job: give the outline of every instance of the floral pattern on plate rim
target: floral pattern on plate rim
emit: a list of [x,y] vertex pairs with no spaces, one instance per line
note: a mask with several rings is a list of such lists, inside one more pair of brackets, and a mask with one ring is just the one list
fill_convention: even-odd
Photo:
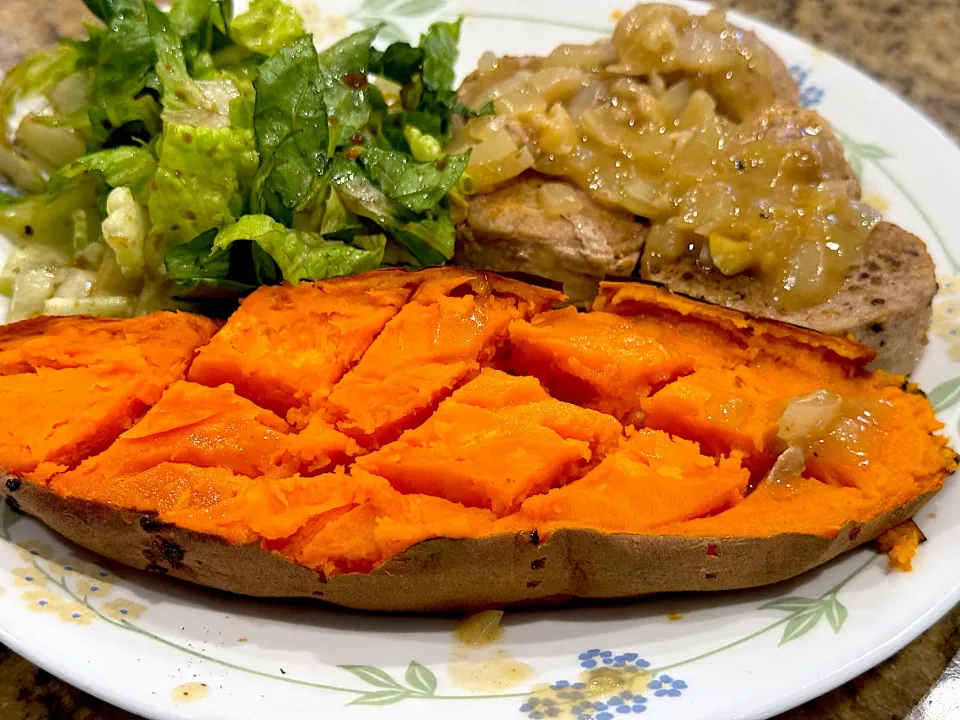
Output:
[[[99,620],[223,667],[273,680],[354,696],[347,705],[391,705],[404,700],[470,700],[516,698],[523,700],[517,710],[529,719],[572,718],[579,720],[612,720],[619,715],[640,714],[656,707],[649,703],[685,696],[691,689],[684,680],[667,673],[718,654],[782,628],[779,645],[801,638],[824,621],[838,634],[849,615],[838,594],[877,559],[873,554],[820,597],[784,596],[760,605],[756,610],[781,611],[784,616],[736,640],[690,658],[655,667],[636,652],[590,649],[578,654],[578,677],[534,686],[522,693],[448,695],[439,693],[436,673],[414,660],[409,663],[402,681],[376,666],[342,665],[338,667],[362,683],[363,687],[328,685],[265,672],[223,661],[161,637],[133,623],[148,612],[148,606],[123,597],[108,599],[117,587],[117,578],[108,570],[72,557],[56,557],[52,548],[33,539],[16,543],[9,530],[23,515],[9,502],[1,507],[0,539],[14,544],[26,564],[11,571],[12,581],[28,609],[57,616],[61,622],[83,625]],[[904,197],[925,222],[946,257],[954,274],[941,279],[941,296],[948,296],[936,305],[932,332],[949,343],[950,358],[960,361],[960,299],[951,296],[960,295],[960,268],[945,240],[921,205],[882,162],[894,156],[878,145],[860,143],[838,130],[854,172],[861,178],[866,166],[875,167]],[[305,23],[318,39],[333,40],[347,32],[349,23],[382,24],[381,38],[390,41],[410,39],[393,17],[421,17],[443,12],[448,0],[362,0],[355,10],[345,15],[321,12],[313,2],[293,0],[304,13]],[[536,23],[607,33],[612,25],[591,25],[530,16],[469,10],[457,14],[466,17]],[[827,91],[813,82],[813,68],[795,64],[789,68],[797,81],[801,106],[817,107]],[[938,413],[960,403],[960,375],[937,386],[928,395]]]

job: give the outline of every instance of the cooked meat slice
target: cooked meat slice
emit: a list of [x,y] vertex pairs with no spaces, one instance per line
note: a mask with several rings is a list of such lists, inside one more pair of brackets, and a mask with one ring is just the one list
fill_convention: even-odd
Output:
[[869,249],[864,262],[849,275],[841,291],[827,302],[820,305],[792,312],[778,312],[763,298],[761,288],[754,278],[746,274],[730,277],[702,271],[693,258],[667,264],[649,263],[643,270],[643,279],[661,283],[673,291],[756,315],[771,318],[833,334],[851,334],[860,342],[877,350],[877,357],[872,366],[896,373],[909,373],[917,363],[924,345],[931,316],[931,302],[937,290],[935,267],[921,239],[889,222],[881,222],[869,237]]
[[502,272],[523,272],[564,283],[564,289],[574,302],[587,300],[595,296],[598,283],[605,276],[629,277],[638,262],[647,230],[645,225],[628,213],[601,206],[582,191],[570,186],[583,205],[578,212],[555,217],[548,216],[540,205],[539,190],[547,179],[535,173],[527,173],[491,193],[479,195],[471,199],[466,218],[458,229],[456,264]]

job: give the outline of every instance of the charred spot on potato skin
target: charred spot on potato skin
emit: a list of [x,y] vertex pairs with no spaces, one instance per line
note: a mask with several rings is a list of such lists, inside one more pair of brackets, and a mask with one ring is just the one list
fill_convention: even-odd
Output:
[[161,537],[154,540],[153,545],[158,548],[162,556],[169,564],[173,569],[180,569],[184,567],[183,560],[186,552],[179,546]]
[[150,548],[143,549],[143,554],[148,563],[148,567],[162,568],[162,572],[170,572],[164,567],[164,563],[172,569],[181,569],[185,567],[183,560],[186,553],[180,546],[161,537],[153,540]]
[[526,586],[528,588],[534,588],[538,587],[541,583],[543,581],[537,580],[527,581]]
[[707,580],[715,580],[717,577],[717,573],[709,572],[704,574],[704,579]]
[[163,566],[152,563],[147,565],[145,569],[148,571],[163,574],[169,574],[169,570]]
[[530,539],[532,544],[536,546],[540,545],[540,537],[538,532],[535,528],[530,534]]
[[26,514],[21,508],[18,502],[11,496],[7,496],[5,499],[6,504],[11,510],[17,514],[22,515]]
[[706,552],[708,556],[713,557],[719,557],[720,555],[717,548],[716,544],[711,543],[707,545]]
[[880,323],[873,323],[875,324],[871,325],[870,330],[874,333],[879,333],[883,331],[883,325]]
[[7,490],[11,492],[15,492],[19,490],[22,486],[22,481],[18,478],[8,478],[6,481],[6,486]]
[[856,526],[850,530],[849,537],[851,541],[855,540],[859,535],[861,531],[861,526]]
[[146,515],[145,515],[140,518],[139,523],[141,527],[145,532],[152,533],[158,532],[164,528],[166,524],[155,517]]
[[546,566],[547,558],[539,558],[535,560],[531,563],[531,570],[542,570]]

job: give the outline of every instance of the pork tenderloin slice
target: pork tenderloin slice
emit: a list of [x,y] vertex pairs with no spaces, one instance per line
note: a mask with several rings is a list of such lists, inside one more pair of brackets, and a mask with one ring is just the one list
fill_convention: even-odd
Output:
[[863,344],[875,349],[878,355],[870,367],[906,375],[914,369],[925,345],[932,312],[932,300],[937,291],[937,285],[934,264],[922,240],[902,228],[882,221],[869,236],[867,254],[862,264],[851,272],[839,293],[825,303],[793,312],[779,312],[767,302],[756,279],[747,274],[727,277],[715,271],[705,273],[691,257],[668,263],[645,260],[642,279],[663,284],[672,291],[755,315],[774,319],[831,334],[849,334]]
[[567,183],[583,205],[578,212],[555,217],[548,216],[540,206],[539,191],[544,182],[556,182],[534,173],[527,173],[491,192],[470,198],[465,220],[459,225],[455,264],[509,273],[526,273],[563,283],[565,292],[573,302],[585,302],[595,296],[599,282],[604,276],[629,277],[638,263],[648,228],[629,213],[601,206],[586,193]]

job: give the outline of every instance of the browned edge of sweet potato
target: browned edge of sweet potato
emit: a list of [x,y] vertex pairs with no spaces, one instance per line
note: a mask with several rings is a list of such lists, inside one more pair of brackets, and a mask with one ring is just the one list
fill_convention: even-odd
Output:
[[734,590],[769,584],[792,578],[865,542],[914,515],[936,492],[929,492],[866,523],[847,523],[834,539],[802,534],[782,534],[769,537],[698,538],[645,535],[606,534],[590,530],[560,530],[543,540],[534,533],[505,534],[478,539],[434,539],[421,542],[367,574],[348,574],[329,579],[312,570],[298,566],[256,544],[232,545],[215,536],[203,535],[159,522],[154,516],[87,501],[61,497],[48,489],[0,472],[0,491],[12,507],[34,517],[73,542],[120,563],[237,594],[276,598],[313,598],[346,607],[365,610],[414,612],[454,610],[524,604],[554,604],[574,598],[615,599],[665,592]]

